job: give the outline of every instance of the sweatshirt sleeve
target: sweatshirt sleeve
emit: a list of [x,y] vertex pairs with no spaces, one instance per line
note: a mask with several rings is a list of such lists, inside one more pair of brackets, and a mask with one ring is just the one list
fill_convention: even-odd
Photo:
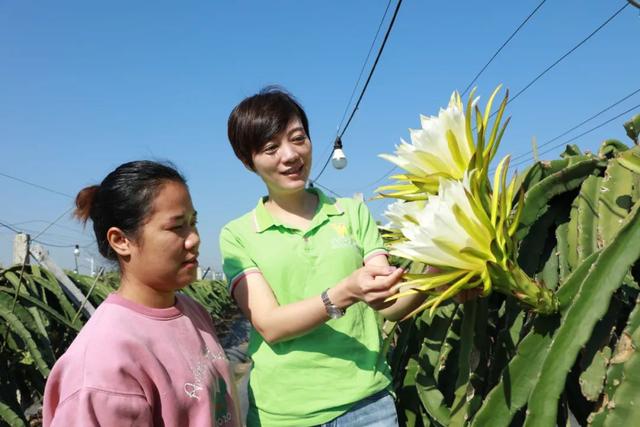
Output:
[[124,394],[89,388],[83,388],[72,395],[55,407],[43,407],[43,427],[114,426],[153,426],[153,418],[150,406],[144,397],[139,395]]

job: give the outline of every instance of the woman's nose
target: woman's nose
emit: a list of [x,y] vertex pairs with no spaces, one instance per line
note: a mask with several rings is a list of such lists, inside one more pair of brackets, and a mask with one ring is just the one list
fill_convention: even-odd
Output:
[[289,163],[295,161],[297,161],[300,156],[298,152],[293,144],[283,144],[281,148],[282,155],[282,159],[285,163]]
[[185,248],[188,250],[198,249],[199,245],[201,241],[199,236],[199,232],[195,226],[192,230],[185,241]]

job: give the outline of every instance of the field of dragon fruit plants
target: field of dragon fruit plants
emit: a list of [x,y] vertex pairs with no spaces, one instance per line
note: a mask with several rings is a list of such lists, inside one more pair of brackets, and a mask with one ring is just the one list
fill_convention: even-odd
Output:
[[[437,116],[421,118],[422,129],[411,130],[411,142],[401,142],[394,154],[381,155],[404,170],[391,183],[379,189],[380,196],[397,199],[387,210],[388,224],[382,230],[396,263],[410,267],[399,297],[421,292],[425,303],[408,319],[395,325],[390,355],[401,425],[414,426],[565,426],[572,422],[590,426],[625,425],[640,415],[640,310],[639,299],[640,217],[638,199],[640,195],[640,114],[624,124],[630,141],[605,140],[597,153],[583,153],[577,146],[567,146],[560,159],[536,162],[520,175],[508,175],[509,155],[499,161],[496,171],[489,169],[509,120],[502,121],[508,100],[508,93],[494,114],[490,111],[498,90],[494,91],[483,112],[472,93],[465,107],[456,92]],[[473,291],[480,297],[458,304],[452,299],[457,293]]]

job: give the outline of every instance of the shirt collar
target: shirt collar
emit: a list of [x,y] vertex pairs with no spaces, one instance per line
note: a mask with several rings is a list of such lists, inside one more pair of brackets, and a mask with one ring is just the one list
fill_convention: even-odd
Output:
[[[306,191],[316,194],[319,200],[317,210],[312,221],[311,229],[316,224],[323,221],[328,216],[340,215],[344,212],[338,200],[334,198],[326,196],[320,189],[314,188],[308,188]],[[255,231],[260,233],[272,227],[284,225],[277,220],[269,213],[264,204],[268,197],[268,195],[260,198],[253,212]]]

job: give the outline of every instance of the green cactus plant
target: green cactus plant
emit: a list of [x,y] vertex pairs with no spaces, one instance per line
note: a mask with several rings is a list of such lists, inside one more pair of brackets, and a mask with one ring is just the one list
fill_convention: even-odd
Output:
[[[603,142],[597,154],[584,154],[576,146],[568,147],[561,159],[534,163],[516,182],[524,192],[523,207],[515,237],[518,265],[528,274],[556,293],[560,312],[546,316],[529,311],[509,296],[493,294],[470,305],[457,307],[452,303],[438,308],[431,319],[426,313],[419,318],[423,324],[448,318],[446,313],[453,313],[447,332],[431,333],[428,348],[438,348],[435,339],[444,336],[439,355],[445,362],[433,365],[434,354],[430,354],[419,344],[426,343],[426,335],[408,327],[415,319],[406,320],[398,333],[404,341],[414,339],[421,350],[405,354],[401,345],[391,349],[391,362],[402,353],[422,368],[422,373],[411,378],[416,390],[428,390],[424,400],[413,401],[415,418],[403,420],[407,426],[553,426],[566,424],[570,411],[580,424],[596,426],[621,425],[640,416],[640,306],[639,294],[640,262],[640,148],[636,145],[629,147],[616,139]],[[637,144],[640,114],[624,125],[630,137]],[[405,404],[399,393],[398,406],[401,412]],[[442,381],[442,364],[447,371],[447,381]],[[477,303],[489,308],[480,315]],[[408,371],[397,370],[395,374],[401,376]]]
[[634,117],[624,124],[624,126],[628,136],[630,137],[635,144],[638,144],[640,135],[640,114],[634,116]]

